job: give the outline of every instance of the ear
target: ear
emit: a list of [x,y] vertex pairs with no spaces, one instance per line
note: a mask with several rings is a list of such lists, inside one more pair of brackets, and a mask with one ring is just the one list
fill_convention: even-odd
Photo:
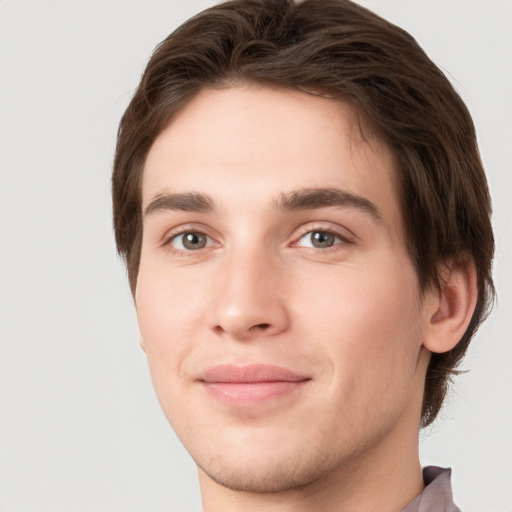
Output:
[[446,266],[443,276],[442,286],[440,290],[434,289],[428,293],[426,303],[428,324],[424,333],[423,346],[432,352],[439,353],[447,352],[455,347],[464,334],[470,322],[475,309],[478,295],[476,274],[476,270],[472,261],[467,258],[461,261],[452,263]]
[[[139,345],[143,352],[145,353],[146,351],[145,346],[145,342],[142,335],[140,331],[140,326],[139,328]],[[136,313],[137,311],[137,292],[138,288],[136,287],[132,289],[132,296],[134,303]],[[138,320],[137,318],[137,322],[138,324]]]

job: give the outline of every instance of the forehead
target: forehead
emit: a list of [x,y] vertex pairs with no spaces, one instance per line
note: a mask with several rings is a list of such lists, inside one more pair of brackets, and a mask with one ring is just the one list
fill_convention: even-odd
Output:
[[264,202],[272,201],[281,194],[304,188],[340,188],[354,194],[371,197],[372,201],[391,211],[397,209],[397,196],[394,184],[395,165],[392,153],[367,127],[357,109],[349,103],[284,88],[274,88],[244,84],[240,86],[223,89],[204,89],[178,113],[156,139],[147,157],[142,184],[143,210],[157,194],[195,191],[209,194],[220,201],[237,199],[242,206],[248,207],[248,199]]

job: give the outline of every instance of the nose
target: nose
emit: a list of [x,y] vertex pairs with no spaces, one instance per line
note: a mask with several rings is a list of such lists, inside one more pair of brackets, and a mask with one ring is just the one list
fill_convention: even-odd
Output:
[[217,335],[230,337],[237,340],[248,340],[256,338],[274,336],[286,330],[289,326],[289,316],[284,294],[282,263],[273,258],[263,250],[251,251],[244,251],[237,254],[233,253],[223,261],[215,282],[215,289],[212,294],[212,314],[210,324]]

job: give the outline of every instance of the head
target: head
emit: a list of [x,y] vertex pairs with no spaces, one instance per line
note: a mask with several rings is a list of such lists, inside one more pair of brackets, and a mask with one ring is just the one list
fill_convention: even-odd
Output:
[[430,424],[441,409],[449,380],[465,353],[472,337],[488,310],[493,294],[491,271],[493,248],[488,189],[477,147],[474,127],[465,105],[441,71],[434,65],[409,34],[348,0],[307,0],[297,3],[291,0],[235,0],[208,9],[186,22],[157,47],[120,125],[113,178],[114,221],[118,250],[126,261],[132,293],[136,296],[143,240],[143,179],[148,157],[157,140],[166,133],[188,108],[202,103],[210,108],[207,95],[218,94],[219,102],[226,91],[266,90],[278,94],[288,92],[290,98],[302,94],[311,97],[310,101],[335,102],[342,106],[357,140],[377,149],[375,154],[385,154],[393,173],[389,177],[394,189],[405,251],[416,279],[420,298],[442,289],[457,268],[470,268],[475,277],[477,292],[476,304],[461,338],[448,350],[430,350],[421,409],[422,425]]

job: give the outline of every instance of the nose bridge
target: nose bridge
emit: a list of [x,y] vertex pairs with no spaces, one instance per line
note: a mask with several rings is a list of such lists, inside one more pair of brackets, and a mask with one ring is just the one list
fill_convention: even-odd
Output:
[[282,295],[283,276],[282,271],[282,261],[263,244],[249,243],[241,246],[234,246],[228,249],[220,266],[218,279],[214,293],[214,310],[213,325],[216,330],[236,338],[246,338],[256,335],[271,335],[282,331],[288,324],[288,317]]

